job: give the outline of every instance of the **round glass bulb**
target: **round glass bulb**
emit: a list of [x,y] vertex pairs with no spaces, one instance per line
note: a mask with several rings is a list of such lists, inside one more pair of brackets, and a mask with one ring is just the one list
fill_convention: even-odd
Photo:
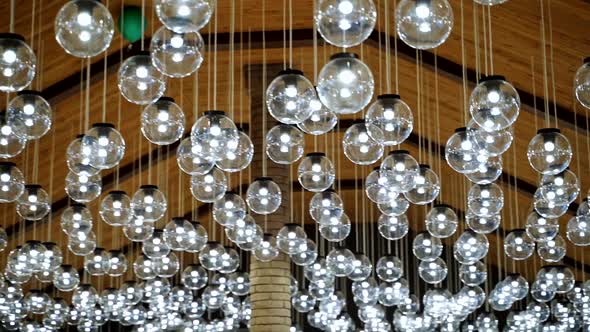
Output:
[[247,190],[246,197],[247,195],[246,201],[249,208],[256,213],[265,215],[273,213],[280,207],[282,200],[281,188],[270,178],[264,177],[255,179],[254,183],[251,183]]
[[369,165],[374,163],[383,156],[384,149],[383,145],[369,136],[366,124],[362,123],[358,123],[350,126],[346,131],[342,140],[343,147],[345,156],[352,162],[359,165]]
[[336,125],[338,119],[336,114],[323,105],[321,101],[317,97],[309,102],[311,110],[310,114],[307,119],[297,124],[298,128],[304,132],[311,135],[321,135],[327,133],[333,129]]
[[85,134],[82,138],[82,149],[88,149],[88,164],[93,167],[101,170],[113,168],[119,164],[123,157],[125,152],[125,140],[118,130],[116,130],[113,124],[105,123],[95,123]]
[[166,86],[166,76],[162,73],[152,64],[152,60],[149,52],[141,52],[140,54],[130,57],[123,62],[120,67],[118,73],[118,86],[121,93],[125,99],[132,103],[142,105],[147,105],[156,101],[163,96]]
[[17,136],[29,140],[39,139],[47,133],[51,127],[52,121],[52,110],[50,104],[45,100],[39,91],[24,90],[18,92],[16,97],[11,100],[7,108],[7,122]]
[[309,153],[301,162],[298,167],[298,179],[300,184],[306,189],[313,192],[321,192],[331,187],[335,179],[335,169],[333,163],[326,157],[325,153]]
[[452,8],[447,0],[402,0],[397,5],[395,13],[396,30],[401,40],[408,45],[413,48],[422,50],[435,48],[444,43],[449,36],[453,26],[454,18]]
[[193,125],[191,131],[191,138],[193,146],[193,153],[209,161],[218,161],[223,159],[229,151],[236,151],[239,144],[239,132],[234,122],[222,111],[206,111]]
[[204,175],[193,175],[191,178],[191,185],[190,189],[193,196],[198,201],[206,203],[212,203],[223,197],[227,188],[227,178],[223,172],[217,168],[214,168]]
[[23,36],[12,33],[0,33],[0,91],[7,93],[12,92],[20,91],[26,88],[32,81],[35,75],[36,65],[37,60],[34,52],[31,47],[27,45]]
[[215,165],[220,169],[227,172],[238,172],[243,170],[247,168],[250,164],[252,160],[254,153],[254,148],[251,140],[249,136],[243,131],[240,128],[238,131],[238,141],[237,146],[235,150],[230,150],[226,151],[222,158],[216,161]]
[[145,107],[141,114],[141,129],[142,133],[147,140],[157,145],[168,145],[177,141],[182,137],[185,127],[185,117],[181,108],[176,104],[172,98],[168,97],[162,97],[153,103]]
[[142,185],[139,189],[133,196],[131,202],[131,206],[135,218],[148,222],[154,222],[163,217],[167,209],[167,203],[165,195],[154,185]]
[[177,163],[180,169],[185,173],[189,175],[202,175],[207,173],[215,166],[215,162],[206,159],[200,155],[201,146],[194,145],[190,137],[187,137],[181,141],[177,149]]
[[204,42],[199,32],[194,31],[176,32],[168,29],[166,26],[162,26],[153,34],[150,44],[150,53],[153,66],[166,76],[174,78],[180,78],[189,76],[199,69],[204,59]]
[[157,0],[155,3],[156,13],[159,19],[167,28],[177,32],[186,32],[197,31],[204,27],[209,21],[216,6],[216,0]]
[[16,201],[23,193],[25,189],[24,177],[21,171],[17,168],[15,163],[11,162],[7,162],[3,161],[5,162],[0,162],[0,203],[11,203]]
[[567,138],[561,133],[559,129],[553,128],[545,128],[537,131],[537,135],[529,142],[527,153],[529,163],[534,170],[543,174],[557,174],[562,172],[569,166],[572,156],[572,148]]
[[533,240],[529,237],[524,229],[515,229],[510,232],[504,239],[504,251],[507,256],[515,260],[523,260],[530,257],[534,252],[535,248],[535,244]]
[[268,85],[266,92],[266,104],[270,115],[278,121],[285,124],[297,124],[302,122],[310,116],[312,111],[311,102],[316,100],[316,93],[313,84],[305,77],[301,71],[292,69],[287,69],[280,72],[276,78]]
[[344,48],[355,46],[360,44],[368,38],[372,32],[375,26],[377,18],[377,11],[373,0],[321,0],[317,5],[314,16],[317,29],[324,40],[333,45]]
[[296,126],[292,125],[279,124],[269,130],[266,135],[266,155],[274,162],[280,164],[291,164],[302,158],[304,151],[304,134]]
[[449,205],[441,204],[436,204],[427,214],[425,220],[427,231],[433,236],[439,238],[446,238],[454,234],[457,228],[458,224],[458,219],[457,215],[453,209]]
[[414,237],[413,244],[413,252],[416,258],[422,261],[433,261],[442,254],[443,248],[442,241],[438,238],[434,237],[427,232],[422,232]]
[[473,119],[483,130],[491,132],[505,129],[512,125],[516,120],[519,114],[520,106],[520,98],[515,88],[500,75],[493,75],[482,78],[471,94],[469,102],[471,115]]
[[112,226],[123,226],[128,224],[133,218],[133,212],[131,206],[131,200],[127,194],[123,191],[116,190],[108,193],[103,199],[100,204],[99,213],[103,221]]
[[20,196],[17,201],[16,208],[17,212],[23,219],[30,220],[41,220],[50,212],[51,208],[48,194],[41,186],[32,184],[33,185],[25,185],[23,193]]
[[400,144],[408,138],[412,131],[413,127],[413,115],[411,110],[407,104],[401,100],[399,95],[391,94],[387,94],[378,96],[376,101],[369,107],[365,115],[365,121],[368,130],[368,134],[376,141],[386,146],[391,146]]

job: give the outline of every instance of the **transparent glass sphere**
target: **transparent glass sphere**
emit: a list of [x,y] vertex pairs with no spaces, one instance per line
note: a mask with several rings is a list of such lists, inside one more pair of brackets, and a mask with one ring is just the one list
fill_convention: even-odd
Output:
[[209,21],[216,6],[216,0],[157,0],[155,3],[156,13],[159,19],[167,28],[179,33],[197,31],[204,27]]
[[487,156],[484,161],[478,164],[477,168],[473,171],[469,173],[464,173],[467,179],[472,182],[478,184],[489,184],[495,182],[499,178],[502,173],[503,169],[503,162],[501,156]]
[[326,258],[327,266],[332,272],[335,276],[340,277],[344,277],[349,275],[354,270],[353,261],[355,260],[355,256],[350,250],[343,247],[338,247],[333,249],[332,249]]
[[311,115],[312,108],[310,103],[316,100],[316,93],[313,84],[304,76],[302,71],[291,69],[287,69],[280,72],[276,78],[271,81],[266,91],[266,100],[267,108],[271,116],[281,123],[288,124],[297,124],[302,122]]
[[436,0],[432,1],[426,0],[403,0],[398,3],[395,13],[396,30],[401,40],[405,43],[413,48],[422,50],[435,48],[443,44],[450,35],[453,25],[454,20],[452,8],[447,0]]
[[291,303],[293,307],[297,312],[304,313],[311,311],[314,307],[316,303],[315,298],[310,295],[306,290],[302,290],[304,291],[299,291],[291,297]]
[[108,193],[103,199],[100,204],[99,213],[103,221],[109,225],[114,226],[123,226],[128,224],[133,218],[133,212],[131,206],[131,200],[127,194],[124,191],[116,190]]
[[110,250],[108,253],[108,258],[105,263],[105,273],[112,277],[117,277],[123,275],[127,270],[128,266],[128,262],[126,256],[119,250]]
[[495,157],[501,155],[509,149],[513,140],[513,128],[510,126],[502,129],[490,130],[481,126],[472,119],[469,122],[467,126],[467,134],[472,143],[475,145],[476,149],[485,151],[486,154],[491,157]]
[[185,117],[183,111],[175,102],[173,98],[167,97],[160,97],[159,99],[145,107],[141,114],[141,131],[145,138],[152,143],[159,145],[169,145],[179,140],[183,134],[185,126]]
[[586,108],[590,108],[590,58],[585,58],[583,64],[577,71],[574,78],[574,92],[577,100]]
[[6,111],[0,111],[0,158],[6,159],[14,157],[18,155],[23,151],[26,144],[26,139],[20,137],[15,134],[11,126],[7,122],[7,115]]
[[244,218],[247,212],[246,202],[235,192],[230,191],[226,191],[224,195],[213,203],[213,213],[212,213],[214,220],[222,226],[231,227],[235,225],[237,221]]
[[386,282],[393,282],[399,279],[404,275],[403,266],[402,261],[398,258],[394,256],[382,256],[378,261],[376,265],[376,273],[378,277],[382,280]]
[[397,216],[390,216],[382,214],[378,220],[378,229],[380,234],[385,238],[389,240],[398,240],[404,237],[408,233],[409,229],[409,224],[407,216],[404,214]]
[[335,277],[333,271],[328,268],[326,259],[320,257],[312,264],[308,265],[304,267],[304,275],[306,279],[313,283],[318,283],[321,281],[333,282]]
[[342,199],[340,197],[334,190],[328,189],[326,191],[314,194],[309,204],[309,211],[311,218],[320,224],[335,222],[340,218],[344,211]]
[[193,253],[197,253],[201,251],[208,241],[208,234],[205,228],[198,222],[191,222],[192,228],[189,229],[188,237],[187,237],[189,245],[185,250],[186,252]]
[[378,300],[381,305],[389,307],[402,304],[404,300],[408,298],[409,294],[409,288],[406,281],[402,278],[394,282],[381,282],[379,286],[379,296]]
[[15,202],[23,193],[25,189],[24,177],[21,171],[17,168],[15,163],[5,161],[0,163],[0,203],[8,203]]
[[338,120],[337,115],[322,104],[322,102],[317,98],[310,100],[309,105],[311,109],[310,115],[302,122],[297,124],[298,128],[304,132],[311,135],[321,135],[329,132],[335,127]]
[[66,151],[67,165],[70,170],[71,171],[77,174],[84,174],[90,176],[100,173],[100,169],[90,166],[90,159],[92,151],[89,146],[83,144],[83,140],[84,134],[77,136],[68,146]]
[[62,265],[54,271],[53,278],[53,285],[61,291],[68,292],[74,290],[78,285],[80,281],[80,278],[77,270],[70,265]]
[[230,246],[225,246],[225,253],[221,257],[222,262],[221,267],[219,270],[220,273],[229,274],[235,272],[239,268],[240,264],[240,257],[236,250]]
[[558,262],[565,257],[566,253],[566,243],[564,239],[558,234],[557,236],[550,240],[543,242],[539,242],[537,246],[537,254],[543,261],[548,262]]
[[545,280],[541,280],[537,279],[531,285],[530,292],[532,297],[537,301],[542,303],[551,301],[555,296],[556,292],[556,286],[549,282]]
[[515,229],[508,233],[504,239],[504,251],[507,256],[515,260],[523,260],[529,257],[534,253],[535,247],[535,242],[529,237],[524,229]]
[[480,260],[487,255],[489,244],[487,237],[484,235],[476,233],[471,230],[465,230],[459,237],[454,244],[453,249],[455,259],[462,264],[471,264]]
[[419,172],[419,165],[415,159],[411,156],[407,150],[395,150],[390,152],[388,156],[383,161],[380,167],[381,171],[381,175],[387,178],[390,190],[399,193],[404,193],[408,192],[416,187],[420,181],[417,179]]
[[51,298],[45,293],[39,290],[30,290],[24,298],[24,301],[27,306],[30,313],[35,314],[44,314],[49,308],[51,304]]
[[65,190],[68,196],[74,201],[81,203],[88,203],[99,197],[102,191],[102,178],[99,173],[91,176],[82,173],[78,174],[70,171],[65,179]]
[[217,168],[213,168],[207,173],[203,175],[193,175],[191,178],[191,185],[190,189],[193,196],[198,201],[206,203],[212,203],[223,197],[227,188],[227,178],[223,172]]
[[378,300],[379,292],[379,286],[374,278],[371,277],[366,279],[353,282],[351,287],[354,298],[358,300],[362,303],[366,305],[367,303],[376,304]]
[[411,189],[404,193],[404,197],[410,202],[417,205],[425,205],[433,202],[438,196],[440,192],[440,181],[438,175],[431,169],[429,165],[420,164],[417,174],[414,179],[416,185]]
[[282,200],[281,188],[270,178],[266,177],[262,177],[256,179],[248,188],[246,194],[246,202],[251,211],[256,212],[254,213],[265,215],[273,213],[280,207]]
[[20,259],[24,261],[27,266],[32,272],[36,272],[40,271],[43,267],[43,263],[45,256],[46,249],[44,245],[39,241],[34,240],[30,240],[25,242],[21,249],[19,253],[21,257]]
[[390,190],[389,181],[388,179],[380,169],[380,167],[375,167],[371,173],[366,177],[364,184],[365,188],[365,192],[368,198],[375,203],[379,204],[388,202],[398,197],[400,195],[396,192]]
[[26,44],[24,36],[12,33],[0,33],[0,54],[2,54],[0,62],[0,91],[7,93],[12,92],[20,91],[26,88],[32,81],[35,75],[36,65],[37,60],[33,50],[30,46]]
[[552,199],[548,199],[546,195],[542,194],[545,192],[543,188],[537,188],[533,196],[533,205],[535,212],[536,212],[543,217],[547,218],[554,219],[558,218],[564,215],[567,211],[569,207],[569,203],[562,201],[560,202]]
[[307,249],[307,235],[304,229],[300,225],[293,223],[288,223],[283,226],[279,231],[276,236],[276,240],[278,248],[283,252],[288,255],[297,254]]
[[238,172],[243,170],[247,168],[250,164],[252,160],[254,153],[254,148],[252,142],[250,138],[243,130],[239,129],[238,132],[238,141],[237,146],[235,150],[230,150],[226,151],[222,158],[214,163],[218,166],[217,167],[224,171],[229,172]]
[[24,139],[31,140],[38,139],[45,135],[50,129],[52,122],[52,110],[50,104],[45,100],[39,91],[23,90],[18,92],[16,97],[11,100],[7,108],[7,123],[13,129],[14,134]]
[[114,20],[108,9],[102,3],[91,0],[73,0],[65,4],[56,15],[54,26],[55,26],[55,37],[58,43],[67,53],[77,57],[84,58],[92,57],[100,54],[108,48],[112,40],[114,33]]
[[163,230],[163,240],[168,246],[171,250],[182,251],[187,249],[191,244],[191,234],[194,234],[194,227],[189,221],[182,217],[174,217],[171,221],[167,223]]
[[71,301],[73,306],[79,309],[86,309],[93,306],[99,302],[99,296],[95,288],[89,284],[80,284],[74,291],[72,294],[72,299]]
[[191,75],[199,69],[204,59],[204,42],[199,32],[191,31],[177,32],[170,30],[166,27],[162,26],[153,34],[150,44],[150,53],[153,66],[166,76],[174,78],[181,78]]
[[443,246],[441,240],[431,235],[427,232],[421,232],[414,237],[413,244],[413,252],[416,257],[417,258],[422,261],[432,261],[441,255],[443,250]]
[[164,239],[164,234],[163,230],[155,229],[151,237],[143,242],[142,247],[142,252],[147,256],[152,259],[162,258],[167,255],[171,250],[167,243]]
[[556,205],[569,204],[575,201],[580,191],[580,183],[578,178],[575,173],[568,169],[565,170],[557,174],[547,174],[542,176],[537,192],[547,200],[547,201],[555,203]]
[[566,231],[567,238],[573,243],[578,246],[586,246],[590,245],[590,217],[586,216],[576,216],[578,217],[573,217],[568,221]]
[[554,290],[559,294],[564,294],[570,291],[575,285],[575,277],[572,270],[568,266],[562,265],[548,265],[543,267],[538,271],[537,276],[537,280],[542,280],[546,281],[557,288]]
[[352,263],[353,267],[353,271],[348,275],[348,278],[354,281],[360,281],[365,279],[369,277],[373,270],[373,266],[371,262],[368,257],[361,253],[357,253]]
[[251,243],[255,246],[252,249],[257,246],[261,239],[263,234],[259,233],[257,224],[253,217],[249,215],[245,215],[244,219],[238,219],[235,224],[236,225],[229,226],[225,229],[227,237],[233,242],[239,245],[249,243]]
[[393,216],[397,216],[401,215],[405,213],[409,207],[410,203],[406,199],[404,195],[398,195],[396,198],[392,199],[391,198],[387,201],[383,203],[378,204],[378,208],[381,213],[386,215]]
[[87,233],[76,233],[76,236],[71,236],[68,240],[67,244],[68,248],[74,255],[81,256],[85,256],[93,252],[96,247],[96,236],[94,232],[91,231]]
[[49,194],[39,185],[32,184],[30,185],[25,185],[23,193],[20,196],[17,201],[16,208],[18,215],[27,220],[42,220],[51,210]]
[[459,268],[459,276],[462,282],[466,285],[470,286],[474,286],[479,285],[485,282],[487,278],[487,265],[480,261],[476,261],[469,264],[461,264]]
[[125,99],[132,103],[142,105],[147,105],[152,103],[162,97],[166,88],[166,76],[162,73],[152,64],[152,60],[150,54],[146,51],[134,56],[129,57],[121,65],[118,72],[118,86],[121,93]]
[[165,278],[170,278],[174,276],[178,272],[180,268],[180,262],[177,256],[173,252],[169,252],[166,256],[159,258],[154,259],[154,271],[158,277]]
[[202,288],[206,286],[208,281],[208,275],[206,270],[202,266],[194,264],[189,264],[183,271],[181,275],[181,281],[184,286],[188,288],[193,290],[197,290]]
[[448,139],[445,148],[445,158],[450,167],[457,172],[464,174],[472,173],[478,170],[481,164],[487,161],[488,157],[487,153],[485,151],[477,149],[473,141],[469,136],[465,127],[461,127],[456,129],[454,134]]
[[239,132],[233,121],[222,111],[206,111],[194,124],[191,130],[191,138],[193,145],[194,153],[206,160],[213,161],[222,160],[229,151],[236,151],[239,144]]
[[342,213],[339,217],[333,217],[330,221],[325,223],[321,223],[319,228],[320,234],[323,238],[330,242],[337,242],[342,241],[347,238],[350,233],[351,229],[351,223],[350,219],[346,214]]
[[491,132],[505,129],[511,126],[516,120],[519,114],[520,106],[520,98],[515,88],[501,76],[497,75],[493,75],[482,78],[471,94],[469,102],[471,115],[473,119],[483,130]]
[[346,131],[342,140],[344,153],[349,160],[354,163],[360,165],[369,165],[374,163],[383,156],[384,149],[383,145],[373,139],[369,136],[366,124],[362,123],[357,123],[349,127]]
[[295,126],[291,125],[279,124],[269,130],[266,135],[266,155],[274,162],[280,164],[290,164],[298,160],[303,156],[304,150],[304,134]]
[[93,252],[88,255],[84,257],[84,268],[86,272],[92,276],[100,276],[104,275],[106,262],[109,258],[108,253],[102,248],[96,247]]
[[262,240],[254,250],[254,254],[255,258],[262,262],[269,262],[275,259],[279,254],[279,250],[277,246],[275,237],[271,234],[265,233],[263,236]]
[[349,114],[356,113],[368,105],[373,96],[374,88],[374,80],[373,75],[369,67],[360,60],[356,54],[352,53],[338,53],[331,56],[330,60],[321,70],[318,76],[317,85],[317,93],[322,104],[332,111],[338,114]]
[[193,144],[191,138],[184,138],[181,142],[177,149],[177,163],[180,169],[187,174],[192,175],[202,175],[208,172],[215,166],[215,162],[207,159],[200,155],[201,147]]
[[310,282],[308,288],[309,292],[312,296],[318,300],[323,300],[327,299],[334,294],[335,290],[334,283],[334,276],[332,276],[331,279],[325,279],[319,280],[315,282]]
[[138,255],[133,264],[133,271],[137,278],[144,280],[149,280],[154,279],[157,275],[155,269],[155,262],[148,257],[144,254],[142,255]]
[[449,205],[443,204],[436,204],[427,214],[425,220],[427,231],[433,236],[439,238],[446,238],[454,234],[457,228],[458,224],[458,218],[455,212]]
[[495,182],[490,184],[474,184],[470,189],[468,193],[468,202],[469,211],[479,217],[486,217],[499,214],[504,204],[504,195],[502,189]]
[[250,293],[251,284],[249,274],[246,272],[236,272],[231,274],[228,283],[228,288],[233,295],[240,296],[245,296]]
[[399,95],[388,94],[378,96],[376,101],[369,107],[365,115],[365,122],[367,126],[368,134],[376,141],[386,146],[398,145],[407,139],[411,133],[413,128],[413,115],[411,110],[407,104],[400,99]]
[[373,0],[323,0],[318,2],[314,16],[318,31],[325,41],[335,46],[345,48],[355,46],[360,44],[369,37],[373,30],[377,19],[377,11]]
[[162,218],[166,212],[167,208],[167,201],[165,195],[154,185],[142,185],[133,196],[131,202],[131,207],[136,218],[148,222],[154,222]]
[[567,138],[561,133],[559,129],[553,128],[546,128],[537,130],[537,134],[529,143],[527,153],[529,163],[534,170],[543,174],[557,174],[563,172],[569,165],[573,154],[571,146]]
[[139,218],[133,218],[129,223],[123,226],[123,232],[126,238],[134,242],[142,242],[150,238],[152,235],[155,227],[153,222],[149,222]]
[[317,153],[309,153],[300,163],[298,167],[298,179],[300,184],[306,189],[313,192],[321,192],[331,187],[335,179],[335,169],[333,163],[326,157],[325,153],[319,152]]
[[465,217],[466,224],[469,228],[475,232],[481,234],[488,234],[498,229],[502,219],[501,214],[497,214],[483,217],[478,216],[470,212],[469,211]]
[[526,231],[528,236],[533,240],[537,242],[544,242],[552,239],[558,234],[559,230],[559,226],[558,219],[545,218],[534,211],[528,215],[526,225]]
[[419,274],[422,280],[427,283],[432,284],[440,283],[446,278],[448,270],[447,266],[444,260],[438,257],[431,261],[421,261],[418,268]]
[[[88,164],[93,167],[101,170],[113,168],[119,164],[123,157],[125,152],[125,141],[120,132],[116,130],[113,124],[107,123],[95,123],[85,134],[82,138],[82,149],[88,149]],[[88,169],[86,172],[90,172]]]
[[210,271],[215,271],[219,270],[222,266],[222,261],[221,256],[225,253],[225,249],[219,242],[213,241],[209,241],[204,248],[200,251],[199,255],[199,259],[201,266]]

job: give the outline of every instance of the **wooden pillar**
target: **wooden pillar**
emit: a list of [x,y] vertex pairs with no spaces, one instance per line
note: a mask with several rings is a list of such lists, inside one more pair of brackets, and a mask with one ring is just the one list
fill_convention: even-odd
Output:
[[[252,306],[251,331],[256,332],[289,332],[291,324],[290,279],[290,258],[282,253],[272,262],[261,262],[252,257],[250,267],[251,291],[250,295]],[[259,65],[250,66],[249,77],[251,83],[249,92],[251,116],[250,127],[251,137],[254,147],[254,156],[251,164],[253,180],[263,175],[263,160],[266,156],[263,145],[263,135],[277,123],[268,112],[263,99],[265,95],[266,87],[276,75],[282,69],[282,65],[267,65],[266,80],[263,80],[263,67]],[[267,216],[252,214],[259,225],[264,228],[265,223],[267,228],[265,232],[274,235],[281,229],[284,224],[290,222],[289,205],[290,198],[289,166],[276,164],[267,158],[266,176],[270,178],[280,186],[282,194],[282,204],[276,212]],[[266,112],[267,130],[263,132],[263,112]]]

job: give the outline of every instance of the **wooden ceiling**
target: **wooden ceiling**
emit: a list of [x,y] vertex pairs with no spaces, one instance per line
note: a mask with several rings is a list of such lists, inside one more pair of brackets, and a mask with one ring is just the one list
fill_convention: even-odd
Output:
[[[590,38],[585,30],[590,23],[590,4],[581,0],[513,0],[493,8],[474,6],[472,0],[452,0],[455,22],[451,36],[442,46],[431,52],[417,52],[395,39],[393,17],[394,0],[375,0],[379,10],[378,28],[364,45],[353,49],[374,72],[377,93],[398,92],[414,111],[415,123],[413,135],[402,146],[424,163],[431,164],[441,177],[442,191],[440,201],[451,204],[459,211],[464,211],[467,185],[461,176],[451,171],[439,152],[454,129],[465,124],[464,103],[479,75],[488,73],[503,74],[518,89],[523,103],[520,116],[514,128],[515,140],[512,147],[504,156],[504,174],[499,181],[506,198],[501,232],[490,235],[490,253],[487,262],[509,272],[515,270],[532,279],[536,269],[543,264],[537,258],[515,263],[496,257],[502,238],[511,229],[524,227],[538,179],[525,158],[528,142],[544,124],[544,111],[550,112],[551,126],[557,125],[572,143],[575,155],[570,168],[580,176],[583,197],[589,188],[590,144],[587,128],[587,111],[575,103],[572,94],[573,77],[583,58],[590,53]],[[24,240],[43,237],[65,243],[65,237],[59,229],[59,215],[69,202],[64,190],[66,146],[89,123],[105,120],[116,124],[127,142],[126,155],[117,170],[103,172],[103,194],[117,187],[133,194],[140,184],[157,183],[167,194],[170,208],[165,219],[178,215],[195,216],[207,223],[210,218],[208,207],[193,200],[188,188],[189,177],[180,173],[175,161],[175,146],[159,148],[146,142],[139,130],[140,107],[126,102],[118,93],[116,73],[121,59],[140,50],[141,41],[129,46],[117,32],[106,54],[86,61],[68,55],[56,44],[52,22],[63,1],[33,0],[20,3],[16,10],[15,31],[25,36],[37,54],[40,67],[32,87],[46,92],[54,111],[54,126],[44,138],[29,144],[26,151],[15,160],[30,183],[37,182],[50,191],[53,203],[53,217],[42,223],[20,222],[11,204],[2,206],[3,224],[10,234],[9,250]],[[232,114],[235,121],[246,125],[250,123],[250,97],[248,87],[264,89],[262,82],[251,82],[248,73],[261,65],[287,63],[289,56],[284,30],[289,28],[288,0],[279,1],[253,0],[231,1],[219,0],[215,17],[202,33],[209,46],[203,65],[196,75],[183,79],[169,80],[166,94],[176,99],[187,115],[187,132],[197,116],[207,109],[222,108]],[[377,212],[365,198],[359,182],[372,168],[352,165],[341,153],[340,138],[348,125],[363,114],[342,117],[337,131],[318,138],[306,137],[306,152],[326,151],[336,164],[338,178],[345,184],[339,187],[349,215],[357,223],[377,221]],[[314,48],[313,0],[292,1],[293,67],[303,70],[310,79],[337,49],[318,40]],[[98,199],[88,205],[95,214],[95,228],[101,247],[134,249],[118,229],[107,227],[98,219]],[[586,250],[568,243],[566,263],[575,268],[578,278],[590,271],[584,259]],[[311,195],[305,192],[303,200],[297,193],[293,205],[295,220],[313,223],[303,211]],[[149,36],[160,24],[149,1],[144,1],[148,23],[145,45],[149,44]],[[142,5],[140,0],[109,0],[107,5],[117,20],[122,5]],[[412,230],[424,230],[422,207],[410,210]],[[230,179],[231,187],[240,188],[250,180],[246,171]],[[565,237],[565,224],[575,213],[575,203],[568,214],[560,219],[561,233]],[[0,2],[0,15],[9,18],[9,1]],[[80,267],[81,259],[69,254],[66,260]],[[0,21],[0,31],[7,31],[9,19]],[[90,69],[89,91],[84,80],[88,65]],[[5,108],[7,98],[0,100],[0,107]],[[387,87],[388,68],[392,83]],[[84,118],[87,104],[89,117]],[[167,222],[163,220],[157,224],[161,227]],[[444,242],[450,245],[455,237]],[[490,42],[488,29],[492,29]]]

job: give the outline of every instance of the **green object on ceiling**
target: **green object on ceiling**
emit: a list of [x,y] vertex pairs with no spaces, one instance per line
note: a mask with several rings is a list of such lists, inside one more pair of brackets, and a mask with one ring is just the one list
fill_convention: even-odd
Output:
[[144,17],[143,22],[143,29],[141,28],[142,24],[142,11],[140,7],[134,6],[124,6],[121,14],[118,20],[118,28],[122,35],[124,39],[132,43],[137,41],[141,39],[143,32],[146,30],[148,22],[147,23],[147,18]]

